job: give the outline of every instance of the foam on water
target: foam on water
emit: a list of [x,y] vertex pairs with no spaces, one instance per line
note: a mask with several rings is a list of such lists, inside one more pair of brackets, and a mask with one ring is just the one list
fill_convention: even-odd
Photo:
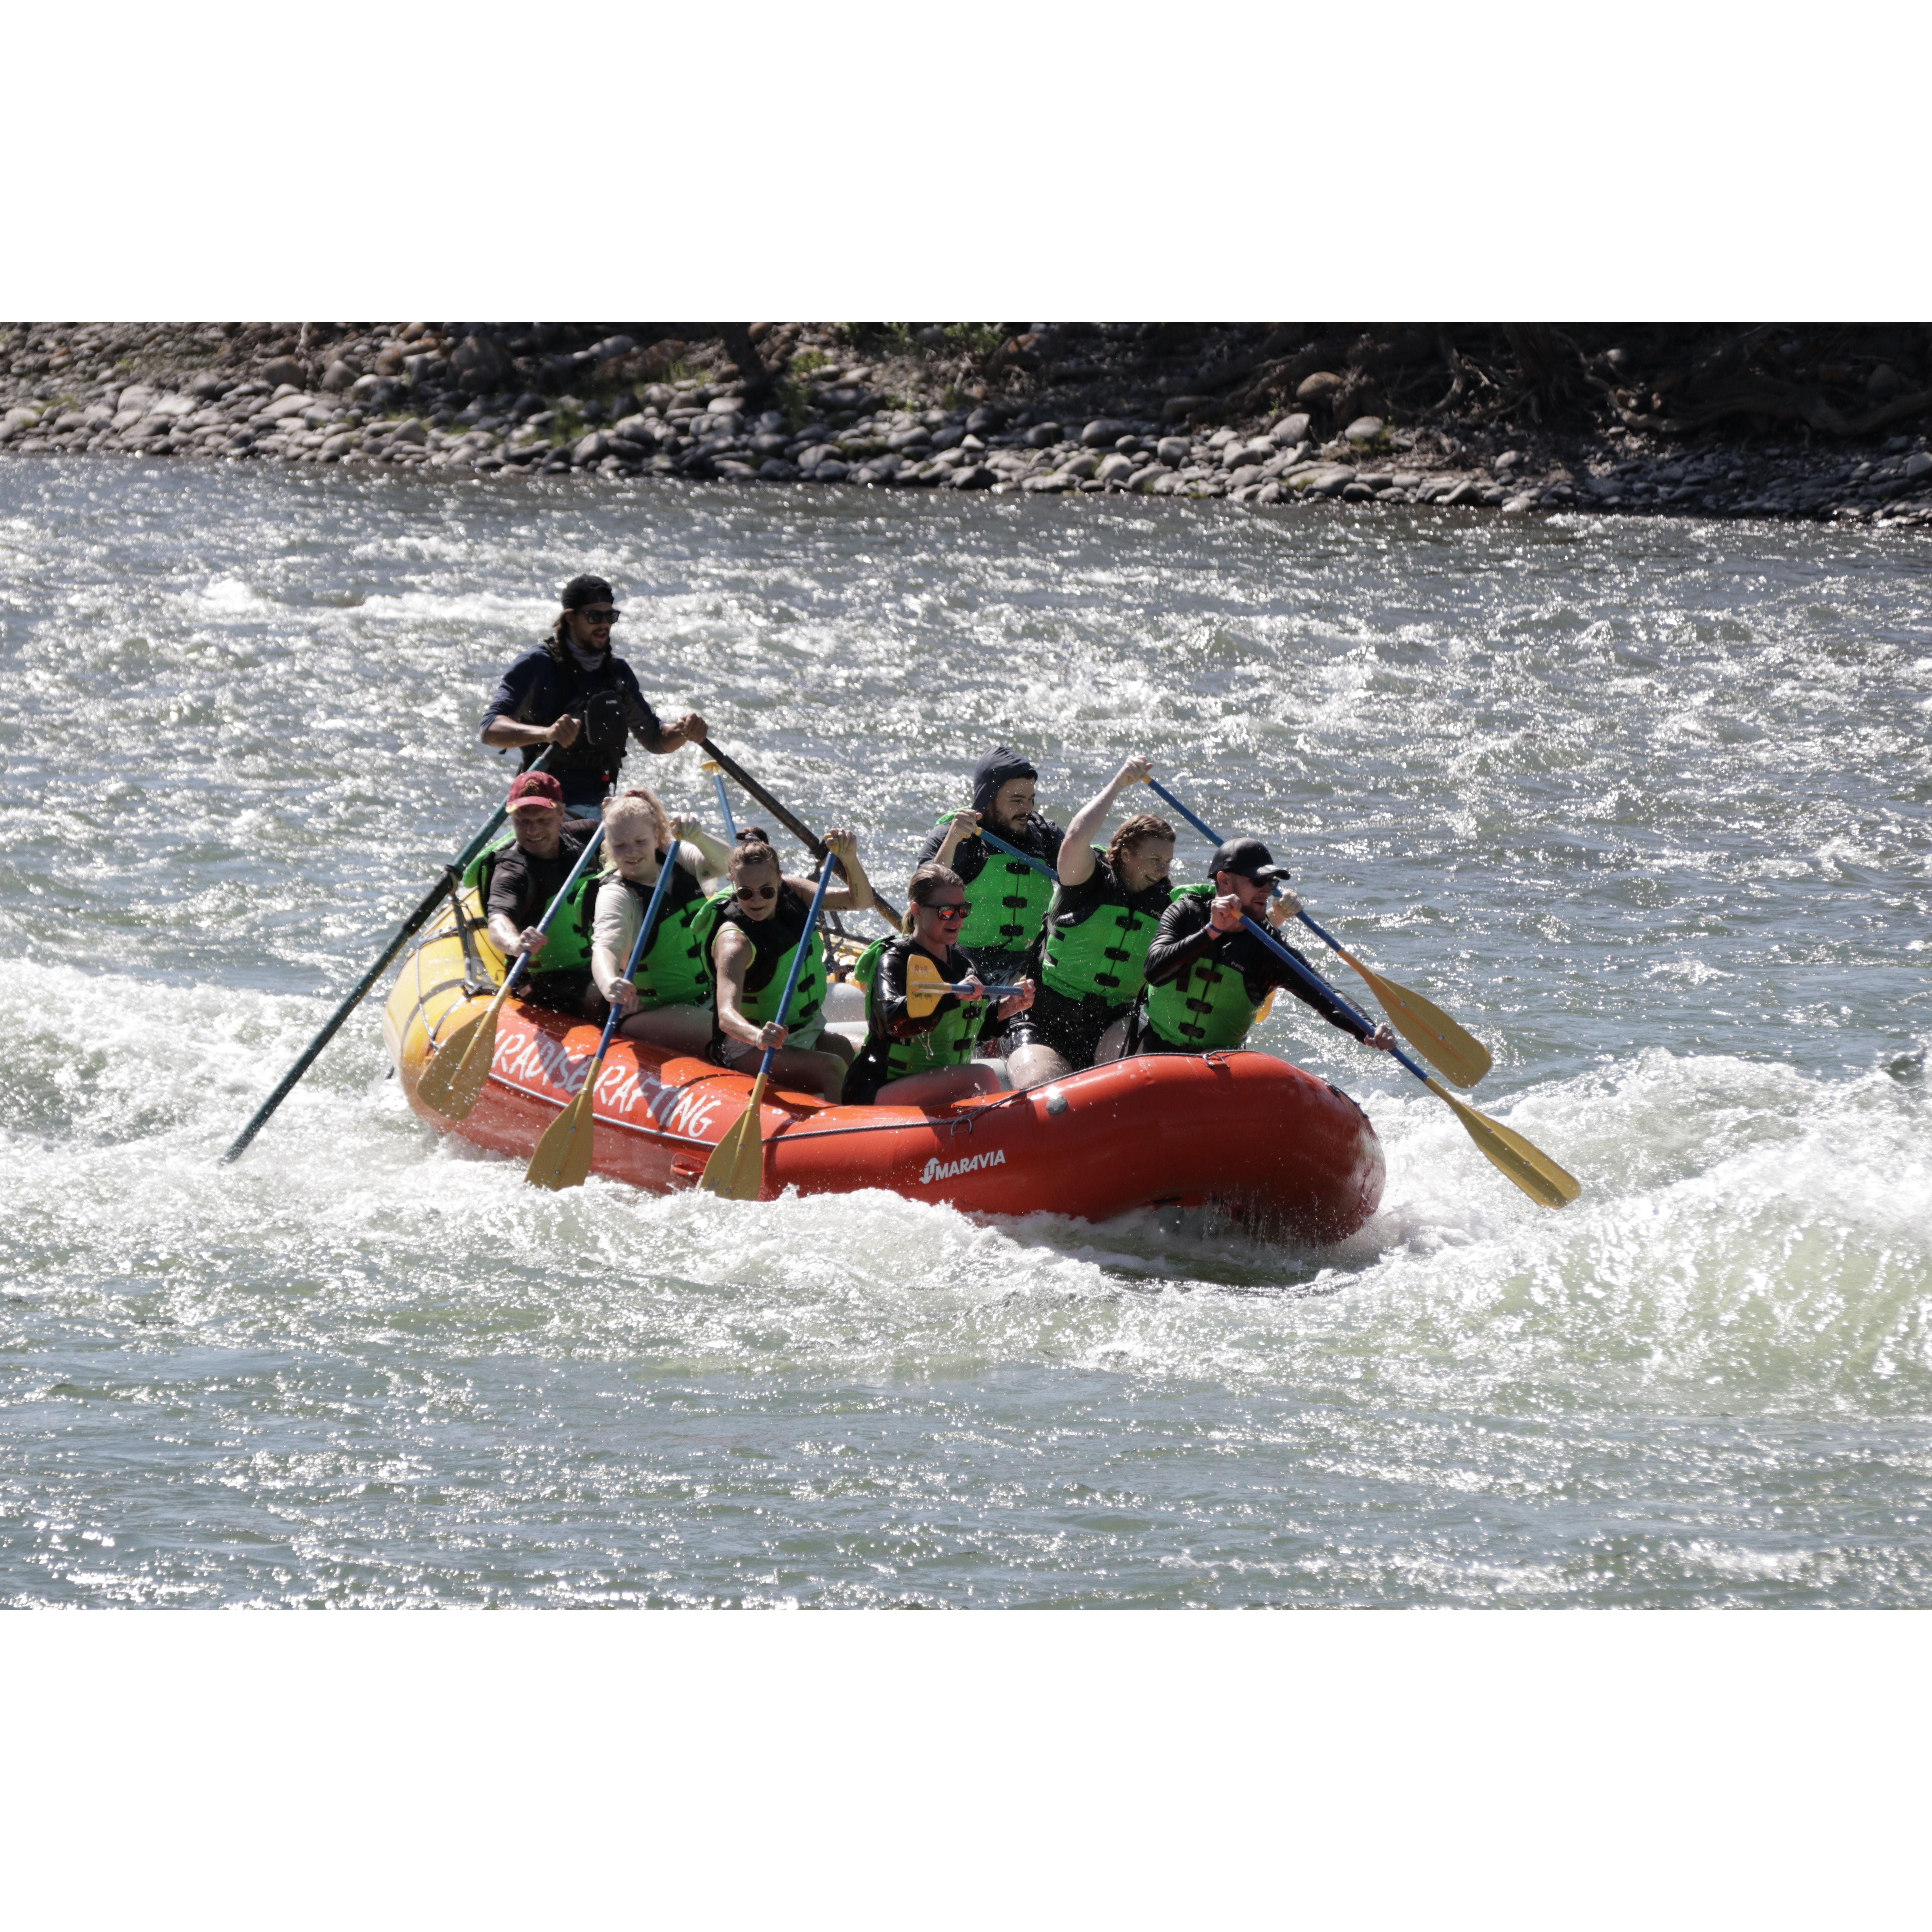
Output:
[[[49,464],[1,468],[6,900],[22,944],[0,992],[0,1130],[6,1156],[0,1600],[35,1602],[1912,1603],[1932,1582],[1921,1507],[1932,1445],[1932,1156],[1925,1066],[1927,572],[1916,553],[1850,533],[1241,517],[1216,508],[524,486]],[[1389,1157],[1383,1210],[1341,1249],[1286,1252],[1193,1216],[985,1223],[880,1192],[746,1206],[592,1184],[562,1197],[524,1189],[515,1165],[429,1135],[388,1080],[373,1010],[344,1033],[239,1166],[213,1159],[501,784],[502,766],[465,748],[494,674],[540,622],[543,589],[590,562],[617,580],[646,688],[667,711],[700,700],[724,742],[811,819],[859,823],[889,885],[985,742],[1030,749],[1062,814],[1130,752],[1150,748],[1214,822],[1274,838],[1343,935],[1492,1040],[1498,1070],[1476,1099],[1584,1178],[1583,1200],[1548,1214],[1484,1163],[1446,1110],[1285,1000],[1264,1040],[1360,1097]],[[675,808],[710,808],[688,758],[652,766]]]

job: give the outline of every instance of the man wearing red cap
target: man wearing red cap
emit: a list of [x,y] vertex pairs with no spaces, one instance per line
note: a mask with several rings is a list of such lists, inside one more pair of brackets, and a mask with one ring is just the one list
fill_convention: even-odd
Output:
[[525,770],[548,747],[548,769],[558,777],[566,804],[578,810],[595,809],[612,788],[632,736],[651,753],[666,754],[705,739],[708,728],[701,715],[690,712],[666,728],[644,698],[629,664],[613,654],[613,626],[621,618],[610,584],[601,577],[584,574],[572,579],[562,592],[562,609],[544,643],[518,658],[508,669],[482,720],[482,740],[494,748],[520,749]]
[[565,818],[563,788],[548,772],[525,772],[512,782],[508,806],[516,842],[495,855],[483,889],[490,940],[507,959],[525,951],[532,956],[519,994],[535,1004],[572,1013],[580,1012],[590,980],[590,937],[568,908],[560,913],[547,935],[535,929],[598,826],[596,819]]

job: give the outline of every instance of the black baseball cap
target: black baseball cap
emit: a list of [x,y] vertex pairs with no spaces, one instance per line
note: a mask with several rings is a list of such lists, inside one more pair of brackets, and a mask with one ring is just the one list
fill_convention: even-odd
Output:
[[614,604],[615,595],[610,584],[600,576],[585,573],[574,578],[564,586],[562,594],[562,607],[567,610],[573,610],[595,604]]
[[1292,877],[1288,869],[1275,863],[1268,848],[1259,840],[1251,838],[1236,838],[1223,842],[1212,855],[1208,869],[1210,875],[1225,872],[1262,883],[1283,882]]

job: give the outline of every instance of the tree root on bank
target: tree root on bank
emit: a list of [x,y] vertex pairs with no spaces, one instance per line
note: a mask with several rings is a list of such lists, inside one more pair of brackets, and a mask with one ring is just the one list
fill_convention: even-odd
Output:
[[1803,423],[1823,434],[1847,440],[1862,436],[1932,409],[1932,388],[1900,396],[1858,415],[1847,416],[1833,405],[1822,391],[1814,387],[1766,383],[1714,396],[1678,414],[1646,413],[1634,406],[1636,399],[1620,394],[1612,397],[1612,407],[1625,428],[1675,436],[1686,435],[1726,418],[1756,416]]

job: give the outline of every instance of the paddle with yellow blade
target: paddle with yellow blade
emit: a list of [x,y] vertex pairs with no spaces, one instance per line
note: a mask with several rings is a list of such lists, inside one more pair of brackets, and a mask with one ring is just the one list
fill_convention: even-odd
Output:
[[[1304,910],[1296,916],[1364,979],[1384,1008],[1392,1025],[1429,1064],[1456,1086],[1474,1087],[1490,1070],[1492,1062],[1490,1050],[1428,999],[1366,967]],[[1156,780],[1148,778],[1149,787],[1216,845],[1223,843],[1220,835]]]
[[[494,1060],[495,1041],[500,1010],[529,965],[530,952],[518,953],[499,990],[483,1014],[465,1023],[437,1044],[436,1051],[418,1086],[418,1098],[452,1120],[466,1119],[481,1093]],[[601,844],[604,831],[601,825],[593,832],[564,883],[537,923],[536,931],[545,933]]]
[[[577,1094],[543,1135],[527,1166],[525,1180],[532,1185],[558,1192],[580,1185],[588,1174],[594,1149],[593,1096],[610,1042],[623,1016],[614,1001],[605,1022],[596,1051]],[[624,970],[624,978],[630,980],[648,946],[677,856],[677,843],[674,840],[660,867],[658,877]]]
[[[749,1201],[758,1198],[764,1178],[761,1102],[776,1046],[764,1051],[745,1111],[719,1140],[707,1161],[698,1185],[704,1190],[724,1198]],[[837,863],[836,855],[826,851],[800,944],[793,949],[791,964],[776,1014],[778,1024],[784,1023],[809,946],[808,941],[818,923],[823,902]]]
[[[906,971],[906,994],[908,1010],[913,1017],[923,1018],[930,1015],[944,998],[958,992],[958,986],[945,980],[932,958],[915,949],[908,959]],[[1023,990],[1017,985],[985,985],[981,989],[986,998],[996,1001],[1011,997]]]
[[[1559,1208],[1576,1198],[1581,1190],[1580,1183],[1523,1136],[1456,1098],[1398,1047],[1390,1049],[1394,1059],[1451,1108],[1484,1156],[1530,1197],[1546,1207]],[[1373,1030],[1370,1022],[1316,972],[1300,959],[1266,924],[1244,914],[1243,926],[1276,955],[1297,981],[1324,994],[1367,1033]],[[1154,788],[1208,838],[1216,836],[1162,788]]]

